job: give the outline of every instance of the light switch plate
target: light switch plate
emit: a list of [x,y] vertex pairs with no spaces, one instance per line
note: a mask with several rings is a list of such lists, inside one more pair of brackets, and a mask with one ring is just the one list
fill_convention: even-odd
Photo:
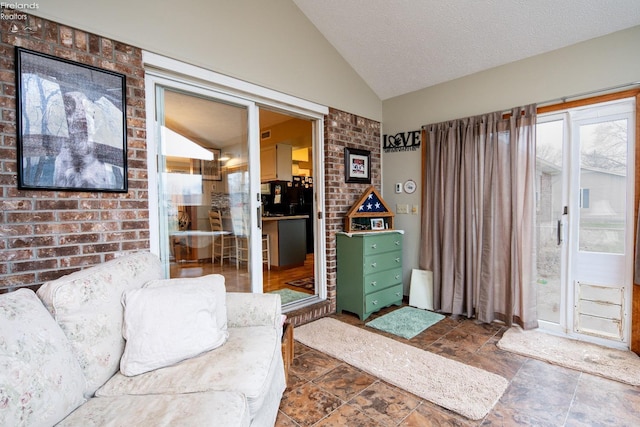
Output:
[[396,183],[395,186],[395,193],[402,193],[403,189],[403,184],[401,183]]
[[399,214],[408,214],[409,212],[409,206],[406,204],[397,204],[396,207],[396,213]]
[[417,215],[418,213],[418,205],[412,205],[412,209],[411,212],[413,215]]

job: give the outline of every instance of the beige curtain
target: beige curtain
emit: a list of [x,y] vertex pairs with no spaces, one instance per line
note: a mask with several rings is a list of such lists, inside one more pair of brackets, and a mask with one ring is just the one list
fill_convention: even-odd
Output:
[[527,329],[537,327],[536,305],[534,235],[535,215],[535,138],[536,106],[531,105],[513,109],[509,116],[499,112],[436,124],[423,126],[424,173],[420,268],[433,271],[434,308],[443,312],[474,317],[483,322],[504,321],[509,325],[516,323]]

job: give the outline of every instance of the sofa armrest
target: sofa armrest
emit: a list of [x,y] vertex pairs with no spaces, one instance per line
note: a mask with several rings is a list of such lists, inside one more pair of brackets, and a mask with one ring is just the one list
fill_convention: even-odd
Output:
[[282,313],[280,296],[276,294],[263,294],[251,293],[227,292],[226,297],[228,325],[230,327],[265,326],[272,326],[277,329],[282,329]]

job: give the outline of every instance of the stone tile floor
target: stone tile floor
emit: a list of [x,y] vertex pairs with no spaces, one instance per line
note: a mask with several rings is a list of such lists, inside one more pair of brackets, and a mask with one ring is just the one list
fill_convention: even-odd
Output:
[[[471,319],[448,317],[409,340],[369,328],[366,329],[437,354],[493,372],[506,378],[510,383],[504,394],[488,415],[482,421],[472,421],[384,382],[341,361],[296,342],[294,360],[289,373],[289,383],[281,402],[276,427],[309,427],[342,426],[355,427],[400,426],[404,427],[435,426],[640,426],[640,387],[634,387],[503,351],[497,348],[496,344],[506,329],[499,325],[478,324]],[[332,316],[355,326],[366,327],[355,315],[344,313]],[[371,316],[368,321],[399,307],[391,307]]]

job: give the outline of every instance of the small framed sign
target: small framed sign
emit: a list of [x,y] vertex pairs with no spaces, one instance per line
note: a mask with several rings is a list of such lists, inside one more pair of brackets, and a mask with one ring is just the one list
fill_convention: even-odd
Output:
[[381,218],[373,218],[370,220],[371,226],[371,230],[383,230],[385,229],[384,220]]
[[346,147],[344,148],[345,170],[345,182],[350,183],[360,183],[371,184],[371,172],[370,168],[371,164],[371,155],[370,151],[355,149]]

